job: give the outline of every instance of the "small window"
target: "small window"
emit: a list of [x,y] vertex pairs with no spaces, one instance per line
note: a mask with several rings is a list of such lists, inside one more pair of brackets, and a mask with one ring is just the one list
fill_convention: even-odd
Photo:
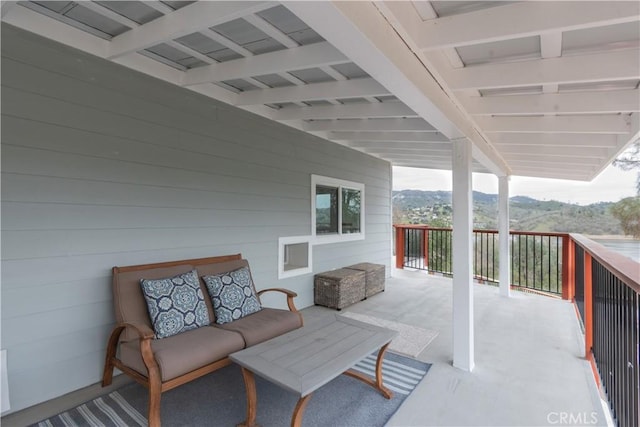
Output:
[[312,175],[312,199],[313,233],[319,243],[349,240],[364,239],[364,184],[352,182],[314,175]]
[[310,243],[312,237],[308,236],[296,236],[292,237],[282,237],[278,239],[279,245],[278,278],[281,279],[311,273],[312,271],[312,247]]

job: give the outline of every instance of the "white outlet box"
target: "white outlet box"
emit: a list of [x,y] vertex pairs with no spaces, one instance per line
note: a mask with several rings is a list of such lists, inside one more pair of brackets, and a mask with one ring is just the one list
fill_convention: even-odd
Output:
[[0,412],[4,413],[10,409],[10,404],[8,383],[7,372],[7,354],[6,350],[0,350],[0,367],[1,389],[0,388],[1,407]]

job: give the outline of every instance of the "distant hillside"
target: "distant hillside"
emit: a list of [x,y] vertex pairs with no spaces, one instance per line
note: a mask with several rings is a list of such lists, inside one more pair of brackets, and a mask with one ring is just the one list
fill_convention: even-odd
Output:
[[[572,232],[593,235],[622,235],[623,233],[618,220],[611,215],[609,208],[613,203],[604,202],[583,206],[555,201],[542,201],[523,196],[510,197],[510,209],[511,229],[525,231],[554,232]],[[450,227],[452,214],[451,203],[451,191],[442,191],[401,190],[393,192],[394,223],[425,224],[442,227]],[[496,229],[498,221],[498,195],[473,191],[474,207],[474,227],[484,229]]]

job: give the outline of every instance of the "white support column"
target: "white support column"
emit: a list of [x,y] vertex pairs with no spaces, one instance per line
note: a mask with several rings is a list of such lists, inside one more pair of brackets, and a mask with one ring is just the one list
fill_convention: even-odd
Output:
[[510,297],[511,259],[509,240],[509,226],[510,222],[509,215],[509,176],[499,176],[499,227],[499,275],[500,279],[499,286],[501,296]]
[[472,195],[472,143],[466,139],[453,140],[452,166],[453,172],[453,262],[452,270],[453,274],[453,366],[469,372],[474,369],[474,325],[473,302],[473,279],[472,260],[473,246],[472,242],[473,230]]

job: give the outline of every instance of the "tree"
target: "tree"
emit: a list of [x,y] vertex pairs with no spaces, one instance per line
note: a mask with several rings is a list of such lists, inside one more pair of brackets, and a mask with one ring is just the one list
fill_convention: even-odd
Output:
[[[640,170],[640,139],[634,142],[630,147],[615,160],[614,159],[613,165],[627,171],[636,169]],[[636,190],[638,195],[640,195],[640,172],[638,172],[636,180]]]
[[640,196],[638,196],[625,198],[611,206],[611,214],[621,222],[621,226],[625,235],[631,235],[635,238],[640,238]]

